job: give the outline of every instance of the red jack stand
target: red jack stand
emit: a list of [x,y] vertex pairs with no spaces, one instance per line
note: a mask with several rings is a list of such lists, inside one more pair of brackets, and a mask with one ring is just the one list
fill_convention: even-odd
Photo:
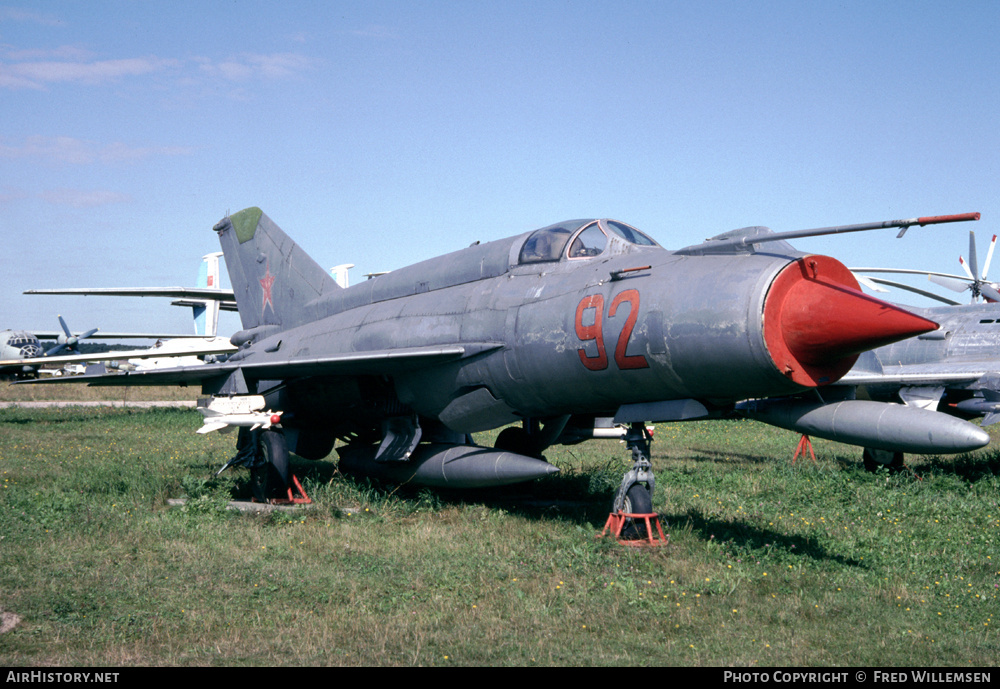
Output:
[[797,447],[792,459],[793,466],[800,455],[805,459],[806,454],[807,449],[813,462],[816,463],[816,458],[809,435],[803,434],[800,439]]
[[[636,547],[652,547],[666,545],[668,541],[661,527],[656,513],[626,513],[620,512],[609,514],[603,532],[597,537],[602,537],[610,531],[619,544]],[[643,520],[646,528],[646,538],[629,540],[620,537],[627,519]],[[655,524],[655,533],[651,525]]]
[[277,505],[300,504],[311,504],[312,500],[308,497],[299,481],[295,475],[291,474],[291,481],[298,493],[298,495],[293,494],[292,484],[287,487],[287,498],[274,498],[267,501],[267,504]]

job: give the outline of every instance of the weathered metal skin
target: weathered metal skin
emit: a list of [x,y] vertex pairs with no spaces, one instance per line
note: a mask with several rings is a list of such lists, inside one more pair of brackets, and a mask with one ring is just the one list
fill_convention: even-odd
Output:
[[[649,248],[640,258],[652,268],[627,279],[611,281],[611,272],[634,266],[638,256],[630,254],[597,261],[585,271],[572,264],[540,264],[515,268],[498,278],[473,281],[429,292],[357,306],[307,326],[282,332],[260,342],[253,357],[323,356],[352,351],[388,350],[449,343],[500,343],[504,347],[472,359],[394,376],[398,399],[423,416],[438,417],[457,397],[485,387],[498,402],[471,427],[453,420],[454,431],[469,432],[495,427],[522,417],[567,413],[612,412],[623,403],[692,397],[733,401],[748,396],[792,393],[804,389],[777,370],[764,345],[761,324],[762,304],[770,280],[796,256],[714,257],[676,257],[660,248]],[[580,358],[581,349],[591,359],[598,358],[596,337],[582,342],[575,328],[576,313],[583,299],[597,297],[604,305],[600,329],[606,360],[600,370],[589,370]],[[639,305],[635,322],[619,360],[630,366],[628,357],[644,357],[643,368],[623,368],[615,358],[633,303]],[[333,308],[360,299],[349,294],[354,286],[326,302]],[[607,308],[623,292],[630,300],[610,315]],[[583,314],[589,326],[597,322],[596,308],[591,305]],[[280,340],[282,346],[271,352],[265,351]],[[452,255],[456,263],[465,257]]]
[[[794,394],[835,382],[866,349],[937,328],[937,324],[861,293],[851,273],[833,258],[802,254],[765,228],[744,228],[688,248],[668,252],[636,229],[614,220],[573,220],[433,258],[344,289],[256,207],[222,219],[216,226],[244,329],[231,338],[240,349],[225,362],[114,377],[85,377],[94,384],[201,384],[204,394],[264,396],[263,408],[280,414],[280,430],[263,431],[270,454],[290,451],[319,459],[340,439],[349,446],[341,453],[348,464],[374,474],[440,485],[497,485],[547,475],[553,469],[536,457],[568,428],[585,426],[594,417],[613,417],[631,425],[629,444],[637,467],[647,474],[648,443],[642,422],[701,418],[733,411],[738,400]],[[468,434],[522,421],[495,451],[473,447]]]
[[[278,274],[270,295],[274,308],[254,296],[241,311],[247,331],[276,324],[281,330],[255,341],[253,349],[230,360],[251,362],[457,344],[489,346],[488,352],[449,363],[394,372],[392,382],[398,401],[419,415],[439,419],[454,431],[465,433],[493,428],[522,418],[568,414],[613,414],[621,404],[689,398],[720,406],[747,397],[796,393],[808,387],[777,367],[764,339],[763,317],[767,293],[776,276],[805,255],[782,243],[771,244],[767,252],[697,255],[671,252],[656,246],[637,246],[614,236],[600,256],[536,263],[518,262],[518,255],[531,233],[479,245],[395,271],[344,290],[319,290],[304,311],[321,318],[290,329],[279,316],[287,300],[275,255],[249,242],[237,243],[227,224],[217,226],[229,266],[249,263],[235,258],[246,248],[256,253],[265,275]],[[253,242],[282,246],[288,239],[264,216],[259,216],[261,238]],[[361,400],[347,398],[322,404],[324,417],[338,417]],[[285,250],[298,275],[308,283],[305,254],[293,244]],[[316,409],[290,409],[292,418],[320,420]],[[288,386],[293,392],[274,404],[294,405],[294,380]]]

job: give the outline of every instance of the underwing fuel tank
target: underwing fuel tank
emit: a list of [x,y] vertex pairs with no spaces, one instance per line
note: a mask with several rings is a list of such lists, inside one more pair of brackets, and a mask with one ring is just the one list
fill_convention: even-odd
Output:
[[541,460],[510,452],[475,446],[440,443],[420,444],[407,461],[375,462],[376,447],[344,447],[337,450],[340,456],[339,468],[342,472],[372,477],[378,479],[441,488],[474,488],[498,486],[534,480],[558,472],[558,468]]
[[942,413],[903,405],[861,400],[848,400],[832,403],[796,399],[750,400],[736,406],[748,418],[808,435],[868,448],[888,451],[927,454],[948,454],[974,451],[989,443],[990,437],[984,430],[970,423]]

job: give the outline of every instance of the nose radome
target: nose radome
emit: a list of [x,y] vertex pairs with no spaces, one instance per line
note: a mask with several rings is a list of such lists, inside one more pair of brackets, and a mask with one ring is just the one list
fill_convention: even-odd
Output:
[[833,383],[850,370],[861,352],[937,329],[939,324],[899,307],[863,293],[855,277],[841,262],[827,256],[811,255],[797,260],[782,270],[772,283],[764,304],[764,335],[768,350],[779,371],[801,385],[812,387]]

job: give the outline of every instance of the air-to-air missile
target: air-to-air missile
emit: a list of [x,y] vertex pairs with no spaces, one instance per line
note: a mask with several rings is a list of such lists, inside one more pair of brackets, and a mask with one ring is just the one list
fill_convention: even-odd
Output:
[[[316,460],[329,454],[337,440],[343,466],[370,474],[439,485],[489,486],[525,480],[554,471],[538,458],[553,443],[578,441],[598,418],[629,425],[625,440],[635,462],[618,492],[616,506],[648,507],[652,478],[646,422],[727,417],[741,400],[799,394],[838,381],[865,350],[936,329],[938,323],[862,293],[853,274],[834,258],[798,252],[784,240],[807,236],[978,219],[978,214],[930,217],[781,233],[758,227],[736,230],[676,251],[668,251],[634,227],[609,219],[567,221],[440,256],[343,288],[256,207],[223,218],[216,226],[243,327],[230,341],[240,349],[224,363],[76,379],[100,385],[201,383],[203,393],[221,397],[263,396],[264,408],[282,412],[280,427],[240,428],[237,459],[251,468],[261,493],[285,492],[288,452]],[[898,441],[911,448],[913,417],[882,406],[854,416],[843,431],[837,414],[861,408],[850,405],[825,410],[820,404],[808,414],[820,416],[819,426],[866,439],[888,437],[892,421],[906,426]],[[985,443],[978,429],[948,426],[945,443],[936,434],[922,445],[932,451],[952,452]],[[470,446],[469,434],[508,425],[492,449]],[[921,417],[921,423],[937,426],[937,417]]]
[[234,428],[267,429],[280,424],[282,412],[263,411],[266,401],[259,395],[240,397],[216,397],[209,400],[206,406],[199,405],[197,408],[204,418],[204,424],[196,433],[205,434],[217,430],[223,433],[231,432]]

